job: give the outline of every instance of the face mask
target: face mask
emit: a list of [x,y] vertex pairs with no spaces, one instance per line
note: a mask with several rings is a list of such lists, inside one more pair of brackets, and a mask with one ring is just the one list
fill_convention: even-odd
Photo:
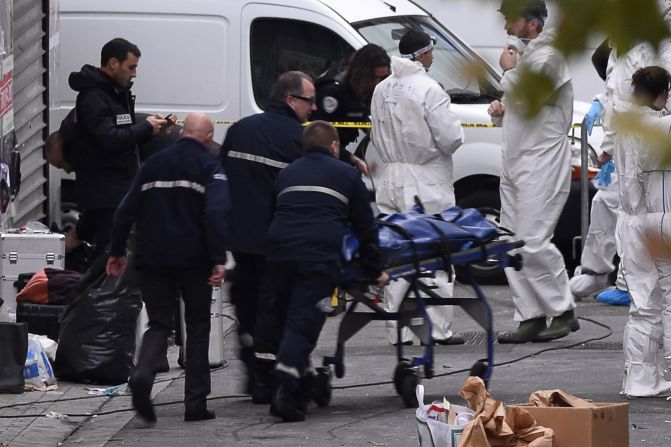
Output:
[[518,55],[522,55],[525,49],[529,39],[522,39],[514,35],[509,35],[506,43],[506,47],[511,47],[516,49]]

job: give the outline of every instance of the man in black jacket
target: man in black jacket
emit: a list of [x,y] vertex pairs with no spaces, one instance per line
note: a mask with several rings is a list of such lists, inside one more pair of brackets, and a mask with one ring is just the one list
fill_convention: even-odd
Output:
[[133,394],[133,404],[139,415],[150,423],[157,419],[150,399],[151,390],[156,373],[156,364],[165,353],[167,346],[167,338],[179,292],[184,302],[187,328],[186,351],[185,421],[213,419],[215,414],[207,410],[206,396],[211,392],[208,355],[210,324],[211,285],[219,285],[223,279],[226,260],[227,223],[225,217],[230,204],[226,178],[217,159],[207,150],[213,136],[213,123],[202,113],[192,113],[186,117],[181,137],[176,144],[155,154],[143,164],[115,214],[110,254],[107,264],[107,273],[115,276],[122,273],[126,265],[124,256],[125,246],[132,224],[136,223],[137,234],[135,248],[136,264],[142,275],[141,288],[149,319],[149,328],[144,335],[137,365],[133,372],[129,383]]
[[[247,369],[247,392],[251,392],[254,358],[253,339],[261,285],[266,275],[266,236],[273,212],[273,184],[279,172],[290,163],[301,156],[302,125],[315,109],[315,90],[311,78],[302,72],[292,71],[281,75],[273,86],[270,101],[264,113],[252,115],[242,119],[229,128],[222,146],[223,163],[229,180],[232,202],[230,217],[230,248],[236,264],[235,275],[230,291],[239,324],[238,331],[241,350],[240,356]],[[271,390],[256,387],[252,396],[255,403],[269,403]],[[272,360],[266,370],[272,369]]]
[[[71,73],[69,77],[69,86],[78,93],[76,104],[76,139],[72,162],[76,169],[76,189],[78,205],[83,212],[77,227],[78,238],[96,244],[96,255],[102,254],[109,240],[113,213],[130,185],[139,165],[137,146],[168,127],[168,121],[152,115],[142,122],[136,122],[134,108],[135,98],[130,91],[141,54],[137,46],[121,38],[115,38],[104,45],[101,51],[101,66],[98,68],[85,64],[80,71]],[[64,135],[68,142],[70,136]]]
[[309,366],[309,356],[314,348],[326,318],[332,294],[340,282],[342,241],[350,226],[359,241],[359,251],[362,268],[371,280],[383,285],[388,279],[387,274],[382,272],[382,260],[379,248],[378,230],[370,204],[368,192],[358,172],[339,160],[340,143],[336,129],[324,121],[316,121],[306,127],[303,136],[305,155],[283,170],[275,181],[276,209],[268,234],[269,250],[268,256],[269,288],[273,296],[275,323],[270,320],[263,323],[272,326],[283,326],[283,334],[277,355],[274,373],[280,382],[272,400],[271,412],[286,421],[303,421],[306,415],[301,403],[306,396],[301,396],[300,384]]

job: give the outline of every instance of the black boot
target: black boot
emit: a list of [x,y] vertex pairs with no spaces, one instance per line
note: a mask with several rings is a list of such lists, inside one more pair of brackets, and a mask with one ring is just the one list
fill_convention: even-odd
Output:
[[265,359],[255,358],[254,363],[254,369],[252,391],[252,402],[255,404],[267,404],[271,403],[275,386],[275,379],[272,374],[272,371],[274,367],[274,361]]
[[281,383],[273,396],[270,408],[270,414],[281,418],[285,422],[300,422],[305,420],[305,413],[300,410],[300,405],[295,391],[290,390],[286,384]]
[[540,333],[534,338],[533,342],[548,342],[553,340],[562,338],[570,334],[570,332],[575,332],[580,328],[578,320],[575,315],[574,310],[570,309],[559,316],[554,317],[549,327]]
[[520,322],[518,329],[515,332],[502,334],[497,339],[499,344],[513,344],[526,343],[531,341],[543,331],[546,329],[546,317],[539,317]]
[[254,347],[241,347],[239,353],[239,359],[243,362],[245,370],[245,381],[243,387],[243,392],[246,394],[252,394],[253,390],[254,376],[254,371],[255,367],[254,362]]

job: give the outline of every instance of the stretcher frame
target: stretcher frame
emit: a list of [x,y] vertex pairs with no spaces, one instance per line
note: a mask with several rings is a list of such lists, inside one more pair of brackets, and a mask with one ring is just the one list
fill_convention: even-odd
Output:
[[[468,275],[470,285],[476,294],[475,298],[442,298],[419,279],[434,276],[436,270],[446,270],[451,276],[452,265],[467,265],[495,255],[500,266],[521,269],[521,258],[520,254],[510,255],[509,251],[522,247],[525,242],[514,240],[498,240],[441,257],[434,257],[392,267],[386,270],[392,280],[405,279],[411,284],[401,302],[398,312],[386,312],[380,305],[378,301],[370,298],[367,281],[357,281],[343,284],[343,289],[353,297],[353,301],[347,309],[339,326],[335,354],[323,358],[323,366],[333,365],[336,377],[341,378],[345,375],[344,361],[345,351],[345,343],[371,321],[397,321],[397,342],[396,347],[398,364],[394,376],[394,382],[396,389],[408,407],[416,406],[415,387],[421,375],[428,379],[434,377],[433,354],[432,324],[427,312],[427,305],[458,305],[486,331],[487,339],[487,358],[479,360],[474,364],[471,373],[480,376],[487,384],[492,375],[494,360],[494,339],[492,310],[483,292],[472,276]],[[406,326],[416,334],[425,348],[422,356],[409,359],[404,358],[401,331]],[[368,309],[368,313],[356,311],[361,307]]]

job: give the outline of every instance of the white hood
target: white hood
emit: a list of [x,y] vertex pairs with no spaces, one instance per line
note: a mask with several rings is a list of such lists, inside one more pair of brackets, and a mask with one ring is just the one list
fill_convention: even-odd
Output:
[[426,70],[425,69],[421,62],[411,60],[406,58],[396,57],[398,56],[391,56],[391,65],[392,73],[399,78],[409,76]]

